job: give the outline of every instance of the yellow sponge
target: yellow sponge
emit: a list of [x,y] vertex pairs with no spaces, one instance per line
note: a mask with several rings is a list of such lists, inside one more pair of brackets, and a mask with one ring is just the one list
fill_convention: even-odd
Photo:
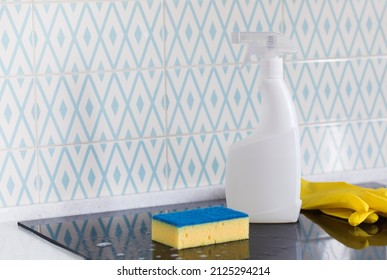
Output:
[[249,220],[247,214],[228,208],[220,206],[212,207],[163,214],[159,214],[152,217],[152,240],[159,242],[178,249],[190,248],[195,247],[226,242],[238,240],[248,239],[249,235]]

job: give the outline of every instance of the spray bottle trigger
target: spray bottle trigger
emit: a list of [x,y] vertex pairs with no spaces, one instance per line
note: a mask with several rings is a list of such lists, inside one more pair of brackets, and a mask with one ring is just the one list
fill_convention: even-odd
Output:
[[244,60],[240,69],[241,70],[250,62],[250,58],[252,54],[253,55],[255,54],[253,48],[250,47],[249,46],[246,54]]

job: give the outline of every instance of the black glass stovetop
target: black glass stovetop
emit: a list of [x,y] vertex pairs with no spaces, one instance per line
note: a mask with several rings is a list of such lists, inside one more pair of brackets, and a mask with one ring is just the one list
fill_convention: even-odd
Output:
[[387,219],[381,219],[375,224],[366,224],[355,227],[349,225],[347,221],[330,217],[319,212],[307,211],[301,213],[299,222],[291,224],[250,224],[250,236],[248,240],[238,241],[182,250],[178,250],[151,240],[151,218],[153,214],[226,204],[224,200],[211,201],[118,211],[65,217],[19,222],[19,226],[32,232],[41,237],[86,259],[213,259],[259,259],[270,260],[279,259],[283,260],[312,259],[387,259]]

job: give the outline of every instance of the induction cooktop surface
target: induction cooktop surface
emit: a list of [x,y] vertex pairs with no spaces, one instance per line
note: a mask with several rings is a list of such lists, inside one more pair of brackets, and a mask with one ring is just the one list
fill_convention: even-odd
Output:
[[19,226],[56,245],[66,249],[86,259],[100,260],[131,259],[263,259],[271,260],[280,259],[387,259],[387,220],[382,218],[375,224],[363,224],[357,227],[350,226],[347,221],[331,217],[316,211],[302,212],[297,223],[289,224],[250,224],[250,236],[248,240],[232,242],[182,250],[178,250],[151,240],[151,218],[154,214],[219,205],[226,205],[224,200],[210,201],[119,211],[64,217],[18,222]]

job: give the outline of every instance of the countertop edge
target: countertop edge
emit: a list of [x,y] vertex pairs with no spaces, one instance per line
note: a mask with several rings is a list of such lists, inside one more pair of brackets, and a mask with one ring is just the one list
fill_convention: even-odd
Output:
[[[214,186],[194,187],[174,190],[146,193],[88,199],[39,204],[24,206],[0,208],[0,223],[5,222],[13,222],[38,219],[43,219],[64,216],[78,215],[121,210],[175,204],[221,199],[225,199],[225,187],[222,185],[212,185]],[[352,183],[375,182],[387,183],[387,168],[380,169],[364,170],[345,172],[303,176],[305,179],[313,181],[347,181]]]

